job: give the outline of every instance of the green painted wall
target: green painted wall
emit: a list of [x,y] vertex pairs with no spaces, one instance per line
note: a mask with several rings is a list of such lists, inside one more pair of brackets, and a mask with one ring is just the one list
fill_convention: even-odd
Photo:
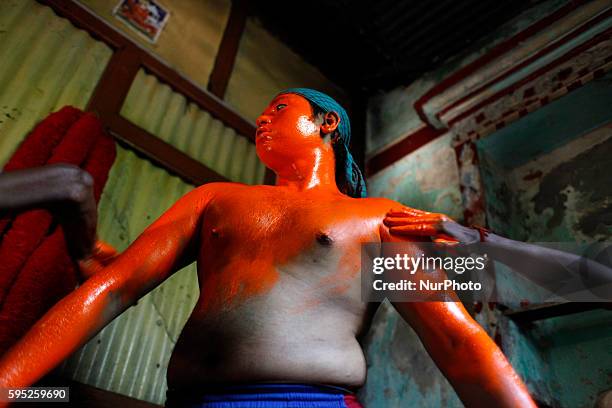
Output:
[[[111,49],[56,15],[51,9],[33,1],[0,1],[0,60],[4,63],[0,72],[0,166],[5,163],[32,128],[51,112],[69,104],[84,109],[112,54]],[[160,404],[165,400],[166,369],[172,348],[199,294],[194,263],[175,275],[120,316],[57,369],[59,373],[94,386]],[[254,145],[169,88],[144,72],[140,72],[123,106],[122,115],[233,180],[248,183],[258,183],[263,180],[264,168],[255,155]],[[155,219],[193,187],[130,150],[117,146],[118,153],[99,205],[98,235],[122,251]]]
[[[608,76],[593,81],[482,140],[477,143],[486,195],[487,217],[492,229],[511,238],[529,241],[588,242],[612,240],[612,185],[609,181],[612,161],[612,76]],[[599,394],[612,388],[612,311],[594,311],[536,322],[528,331],[506,321],[504,344],[518,370],[551,405],[566,407],[592,407]],[[498,283],[501,292],[517,290],[517,280],[507,279]]]
[[445,213],[454,218],[459,220],[462,216],[461,195],[459,189],[459,177],[454,150],[450,144],[451,135],[448,134],[435,140],[393,164],[384,170],[370,177],[367,181],[369,195],[375,197],[387,197],[398,201],[408,206],[425,210]]
[[64,19],[59,19],[50,9],[30,0],[2,0],[0,4],[0,60],[2,64],[0,71],[0,163],[5,163],[15,150],[26,133],[39,121],[49,113],[69,104],[80,108],[84,108],[112,53],[111,49],[104,44],[96,41],[83,31],[77,29]]
[[[485,184],[487,216],[492,230],[519,240],[587,242],[610,239],[612,231],[612,193],[609,175],[612,170],[612,90],[609,78],[602,78],[576,90],[478,142],[481,175]],[[492,334],[491,321],[498,327],[504,352],[538,400],[553,407],[592,408],[599,394],[612,388],[612,313],[603,311],[590,312],[539,321],[528,327],[519,326],[496,311],[486,308],[474,317]],[[450,385],[433,364],[414,333],[386,303],[376,317],[369,335],[364,340],[369,371],[367,383],[360,395],[368,407],[401,407],[405,406],[454,407],[461,405]],[[372,194],[396,199],[408,205],[433,211],[442,211],[460,220],[463,210],[458,185],[459,175],[451,145],[451,136],[447,134],[426,145],[369,178],[367,183]],[[423,125],[413,107],[414,101],[443,78],[471,61],[495,45],[563,5],[564,1],[548,1],[520,16],[475,46],[476,51],[447,62],[443,67],[406,86],[373,97],[369,103],[367,143],[368,156],[374,155]],[[523,291],[511,272],[500,266],[497,271],[503,276],[501,291]]]

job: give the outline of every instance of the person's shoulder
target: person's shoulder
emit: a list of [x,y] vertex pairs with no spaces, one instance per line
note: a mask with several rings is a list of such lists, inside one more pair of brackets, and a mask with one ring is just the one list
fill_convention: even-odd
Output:
[[365,205],[373,207],[380,208],[387,211],[393,208],[397,208],[403,205],[395,201],[387,198],[381,197],[367,197],[365,198],[361,198],[357,199]]
[[258,186],[248,185],[243,183],[233,182],[210,182],[212,183],[207,183],[200,186],[191,191],[192,194],[201,195],[212,195],[217,196],[235,192],[252,190],[263,186]]
[[347,200],[351,200],[347,203],[350,207],[357,208],[363,214],[369,214],[376,217],[380,217],[382,219],[389,211],[401,208],[402,204],[390,199],[382,197],[351,198],[347,196]]

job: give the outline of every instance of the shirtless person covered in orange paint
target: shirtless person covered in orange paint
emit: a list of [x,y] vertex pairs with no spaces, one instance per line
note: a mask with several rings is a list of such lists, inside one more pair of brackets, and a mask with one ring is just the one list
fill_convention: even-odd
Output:
[[[169,388],[194,397],[191,401],[168,401],[168,405],[210,407],[223,400],[228,408],[237,398],[243,404],[234,406],[285,407],[288,400],[301,401],[306,406],[358,407],[357,401],[342,390],[360,387],[365,381],[366,363],[357,338],[368,329],[374,310],[361,300],[360,260],[362,243],[419,240],[408,235],[389,232],[383,221],[391,209],[402,208],[401,204],[384,198],[353,198],[365,196],[364,182],[347,149],[350,130],[345,111],[326,95],[302,88],[279,93],[257,120],[256,150],[261,160],[278,175],[276,186],[251,186],[235,183],[210,183],[189,192],[141,234],[139,238],[112,263],[52,308],[0,362],[0,388],[32,385],[122,312],[182,267],[197,259],[200,296],[175,348],[167,372]],[[416,302],[393,304],[400,314],[416,331],[431,356],[467,406],[535,407],[526,388],[496,345],[458,302]]]

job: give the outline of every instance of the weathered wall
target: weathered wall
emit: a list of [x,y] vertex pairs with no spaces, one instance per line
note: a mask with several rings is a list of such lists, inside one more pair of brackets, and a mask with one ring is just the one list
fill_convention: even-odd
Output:
[[[256,18],[249,17],[241,39],[235,63],[224,99],[245,117],[254,121],[276,94],[281,90],[292,87],[309,87],[326,92],[348,105],[348,99],[345,93],[283,43],[264,29]],[[232,4],[230,0],[185,0],[163,3],[171,13],[170,19],[155,44],[151,44],[131,29],[122,21],[112,15],[112,11],[119,1],[113,0],[79,0],[105,21],[165,61],[171,66],[201,86],[206,88]]]
[[[0,75],[0,166],[4,164],[33,126],[48,114],[68,103],[84,109],[112,54],[110,48],[55,15],[51,9],[33,1],[6,0],[0,2],[0,59],[4,62]],[[61,366],[58,372],[90,385],[160,404],[165,400],[166,369],[173,346],[198,296],[195,268],[193,264],[172,277],[115,320]],[[235,182],[262,183],[265,169],[256,156],[253,144],[142,70],[137,76],[121,110],[121,115]],[[129,149],[118,146],[118,154],[99,206],[99,236],[120,250],[124,249],[156,218],[181,196],[193,187],[151,163]],[[157,45],[146,43],[110,14],[117,1],[85,0],[85,5],[202,87],[206,85],[229,10],[229,1],[194,1],[166,2],[173,14]],[[292,86],[311,86],[342,94],[320,74],[288,49],[251,20],[247,26],[228,94],[239,111],[253,120],[277,91]]]
[[[608,175],[612,168],[610,76],[588,83],[477,142],[480,165],[474,169],[483,177],[487,218],[493,230],[516,239],[531,241],[550,241],[591,242],[595,240],[609,240],[612,236],[612,196]],[[612,313],[604,311],[589,312],[539,321],[530,326],[517,326],[513,321],[486,307],[476,317],[492,334],[496,333],[504,351],[535,397],[544,403],[556,407],[592,407],[599,393],[612,387],[612,333],[610,327]],[[376,407],[423,406],[461,406],[453,390],[432,363],[413,331],[405,325],[388,304],[383,304],[365,341],[369,366],[367,385],[360,394],[367,405]],[[460,177],[452,145],[453,137],[449,132],[370,177],[368,183],[371,192],[401,201],[407,205],[446,213],[460,219],[463,211],[459,186]],[[424,126],[414,108],[414,103],[432,87],[494,46],[564,5],[565,1],[548,1],[529,11],[500,29],[478,46],[479,50],[449,62],[442,67],[407,86],[373,97],[368,109],[367,150],[371,157]],[[506,284],[511,290],[515,283],[511,272],[506,271]]]
[[384,170],[374,175],[367,180],[369,196],[391,198],[415,208],[444,213],[459,220],[462,216],[461,197],[459,189],[458,174],[454,150],[450,144],[450,135],[446,135],[435,140],[393,164]]
[[161,2],[170,12],[169,20],[155,44],[152,44],[112,14],[113,10],[120,1],[110,0],[78,0],[104,20],[142,46],[165,61],[177,71],[188,77],[201,86],[206,87],[229,14],[231,4],[230,0],[190,0]]
[[[84,109],[112,54],[112,49],[73,26],[68,20],[57,17],[52,10],[33,1],[0,1],[0,57],[3,62],[0,77],[0,167],[5,163],[34,125],[50,113],[68,104]],[[198,296],[197,278],[193,264],[178,273],[115,320],[60,367],[58,372],[91,385],[160,404],[165,400],[165,374],[171,350]],[[122,115],[233,180],[248,183],[262,183],[264,168],[255,156],[254,145],[152,77],[141,72],[134,83],[122,109]],[[156,218],[181,196],[193,187],[128,149],[118,146],[118,154],[100,202],[98,235],[122,251]]]
[[549,0],[529,10],[501,27],[493,33],[472,45],[466,55],[455,57],[443,64],[440,68],[405,86],[401,86],[391,91],[379,94],[369,99],[368,110],[366,141],[366,155],[369,157],[389,147],[417,129],[424,125],[414,108],[414,103],[426,92],[446,77],[472,62],[489,51],[501,42],[515,35],[543,17],[550,14],[568,2],[567,0]]
[[[561,98],[477,143],[486,194],[487,217],[492,228],[502,234],[516,239],[532,241],[592,242],[598,240],[609,240],[612,235],[609,172],[612,167],[609,156],[612,152],[612,114],[609,110],[611,94],[609,76],[594,81]],[[556,406],[592,406],[598,394],[612,386],[612,356],[607,350],[612,350],[612,315],[608,312],[592,312],[537,322],[527,333],[508,321],[503,342],[505,349],[521,374],[530,380],[541,395],[549,395],[549,403]],[[515,289],[516,282],[508,279],[500,281],[500,293]],[[511,272],[504,271],[507,276],[512,276]]]
[[0,60],[2,64],[0,71],[0,163],[4,164],[12,154],[26,133],[43,117],[67,104],[84,108],[112,54],[111,49],[104,44],[94,40],[87,33],[76,29],[66,20],[57,18],[49,8],[43,7],[32,1],[8,0],[0,2]]
[[516,239],[534,241],[575,241],[584,242],[609,239],[612,235],[612,185],[609,181],[608,171],[612,169],[611,155],[612,119],[612,75],[593,81],[532,113],[477,143],[486,195],[487,217],[490,225],[494,230]]
[[[609,173],[612,168],[612,112],[609,108],[612,101],[611,75],[589,83],[486,138],[477,142],[486,194],[487,217],[493,229],[503,235],[517,239],[535,242],[542,241],[578,242],[609,241],[612,236],[612,186],[609,182]],[[505,322],[503,345],[518,370],[554,406],[574,407],[593,406],[598,394],[612,387],[612,312],[597,311],[539,321],[528,331],[522,330],[511,322]],[[516,282],[506,279],[498,283],[500,292],[516,290]],[[504,271],[507,276],[512,276],[511,272]]]

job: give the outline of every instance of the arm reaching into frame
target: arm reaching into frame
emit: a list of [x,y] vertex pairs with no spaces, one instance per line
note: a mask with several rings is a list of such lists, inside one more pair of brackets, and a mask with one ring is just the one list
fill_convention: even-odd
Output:
[[76,166],[65,164],[53,164],[32,168],[0,173],[0,213],[7,211],[19,211],[42,207],[50,211],[57,217],[63,228],[69,253],[78,263],[82,278],[89,277],[110,263],[116,255],[116,250],[105,242],[96,239],[97,210],[93,189],[93,180],[90,174]]
[[[567,252],[528,243],[513,240],[488,232],[482,237],[487,245],[487,252],[494,260],[502,263],[513,269],[517,273],[545,287],[551,287],[551,283],[581,281],[588,287],[595,288],[608,288],[612,282],[612,269],[608,266],[573,253]],[[481,241],[481,232],[476,229],[463,226],[443,214],[427,212],[405,207],[388,211],[383,223],[388,227],[391,234],[398,237],[417,236],[431,236],[435,242],[458,242],[464,244],[473,244]],[[608,289],[607,296],[612,296]]]
[[66,235],[69,250],[76,259],[82,259],[88,257],[91,253],[95,243],[97,215],[96,204],[93,192],[93,180],[90,174],[76,166],[65,164],[54,164],[39,167],[0,173],[0,211],[22,210],[39,207],[45,207],[57,216],[63,227]]
[[151,225],[120,255],[107,267],[92,277],[76,290],[60,301],[35,324],[26,335],[5,354],[0,362],[0,388],[24,387],[31,385],[56,366],[122,312],[180,268],[195,260],[198,229],[201,217],[216,188],[214,184],[207,184],[192,191],[184,196]]
[[[456,391],[463,403],[468,407],[504,407],[511,408],[518,407],[527,408],[536,406],[529,394],[525,385],[516,373],[499,348],[476,321],[470,316],[454,293],[450,293],[452,301],[393,302],[394,306],[401,316],[416,332],[429,354]],[[391,235],[383,225],[381,231],[381,242],[410,242],[410,239]],[[443,279],[441,272],[434,276],[428,272],[428,279]],[[418,280],[424,275],[420,270],[414,277]]]

